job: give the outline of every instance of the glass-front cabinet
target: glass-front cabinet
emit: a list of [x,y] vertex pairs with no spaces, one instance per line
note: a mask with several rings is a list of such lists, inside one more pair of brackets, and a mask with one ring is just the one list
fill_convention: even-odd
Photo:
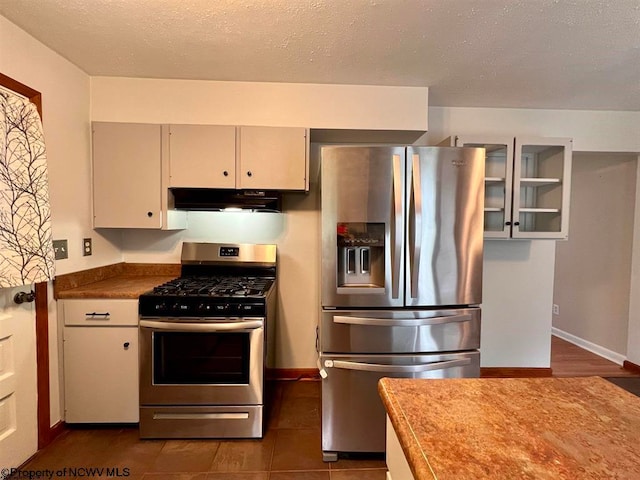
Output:
[[486,238],[568,239],[572,139],[566,138],[523,137],[500,136],[455,136],[455,146],[482,147],[486,149],[484,224]]

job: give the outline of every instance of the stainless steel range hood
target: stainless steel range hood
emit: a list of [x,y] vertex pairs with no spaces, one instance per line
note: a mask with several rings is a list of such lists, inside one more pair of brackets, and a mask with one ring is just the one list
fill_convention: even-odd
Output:
[[175,209],[189,210],[212,211],[222,211],[230,209],[237,209],[257,211],[276,212],[281,212],[281,193],[276,191],[252,190],[216,189],[196,188],[173,188],[172,191],[174,198],[174,205]]

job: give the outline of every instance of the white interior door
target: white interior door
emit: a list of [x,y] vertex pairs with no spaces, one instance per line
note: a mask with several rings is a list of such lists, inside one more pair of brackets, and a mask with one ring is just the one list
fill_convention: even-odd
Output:
[[5,468],[18,467],[37,451],[37,392],[35,306],[33,302],[16,305],[13,300],[14,295],[21,291],[31,291],[31,286],[0,289],[0,467]]

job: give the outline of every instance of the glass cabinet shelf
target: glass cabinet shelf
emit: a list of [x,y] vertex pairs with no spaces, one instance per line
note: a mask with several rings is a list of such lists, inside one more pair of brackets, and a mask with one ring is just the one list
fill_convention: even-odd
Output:
[[521,208],[518,210],[522,213],[559,213],[561,209],[557,208],[530,208],[526,207],[528,208]]
[[552,185],[556,185],[561,183],[561,179],[557,178],[521,178],[520,181],[521,186],[530,187],[535,187]]

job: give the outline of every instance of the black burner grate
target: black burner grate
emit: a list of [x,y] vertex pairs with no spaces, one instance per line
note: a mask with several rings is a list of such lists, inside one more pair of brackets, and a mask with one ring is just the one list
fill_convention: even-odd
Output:
[[264,296],[273,283],[273,279],[261,277],[234,277],[212,276],[210,277],[180,277],[153,288],[153,294],[158,295],[191,296],[210,296],[214,297],[229,296],[235,297],[250,296]]

